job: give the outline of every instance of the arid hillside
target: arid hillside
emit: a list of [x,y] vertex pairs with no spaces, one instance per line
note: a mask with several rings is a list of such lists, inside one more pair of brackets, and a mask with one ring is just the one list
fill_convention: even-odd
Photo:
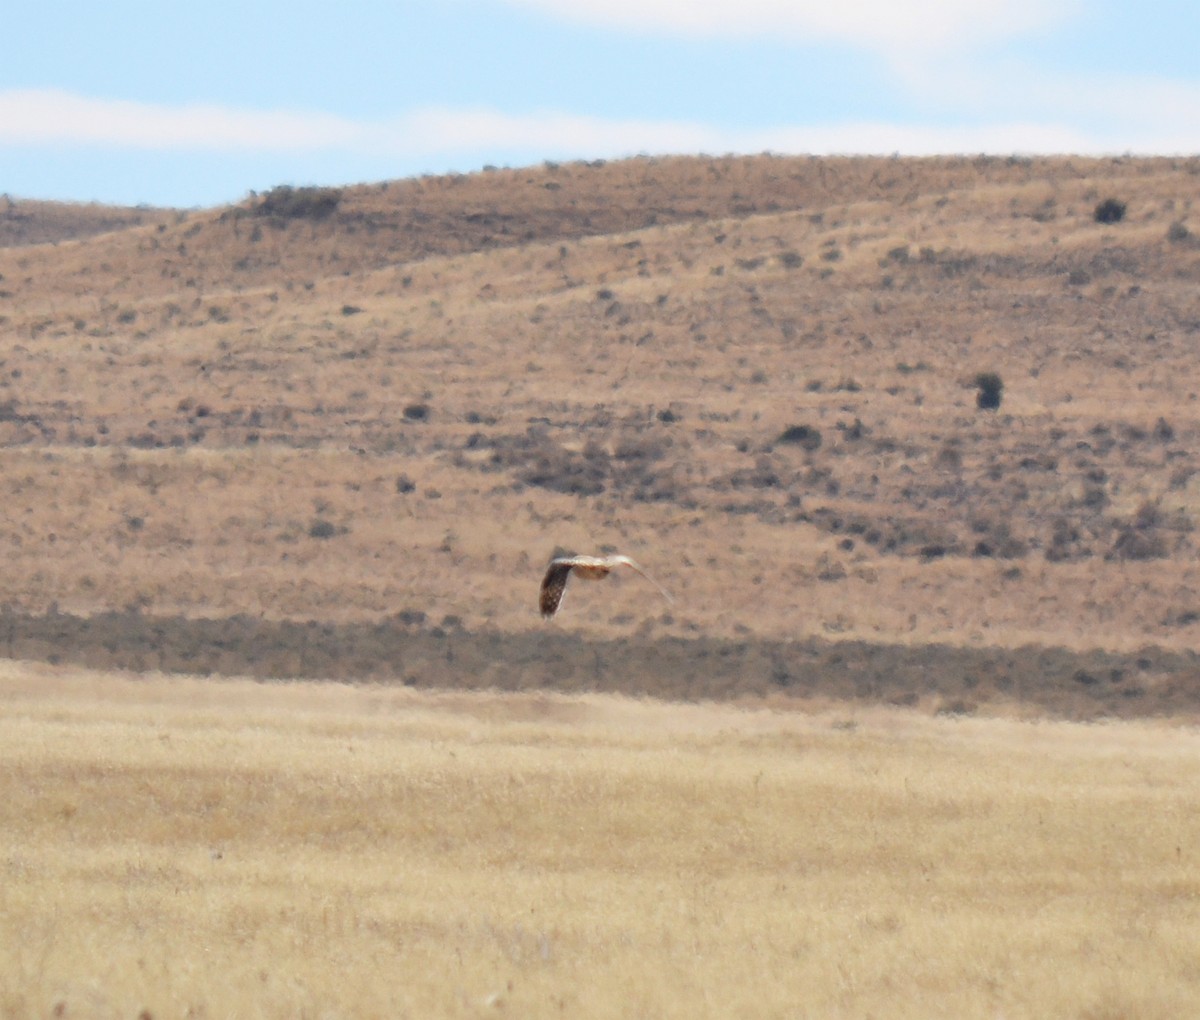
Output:
[[[37,226],[38,206],[9,209],[32,220],[0,250],[0,538],[7,560],[0,591],[9,652],[102,664],[399,679],[418,684],[597,687],[704,697],[775,691],[846,694],[960,711],[1022,702],[1070,715],[1189,712],[1200,706],[1200,581],[1193,530],[1200,507],[1196,344],[1200,336],[1200,159],[815,159],[761,157],[554,165],[336,189],[276,189],[234,207],[194,212],[114,211],[110,228],[96,212]],[[547,625],[535,608],[540,571],[555,549],[635,555],[677,597],[671,606],[634,574],[569,588],[561,615]]]
[[173,222],[185,214],[169,210],[146,207],[130,208],[91,204],[76,204],[59,202],[18,200],[6,195],[0,195],[0,247],[32,246],[82,238],[142,226]]

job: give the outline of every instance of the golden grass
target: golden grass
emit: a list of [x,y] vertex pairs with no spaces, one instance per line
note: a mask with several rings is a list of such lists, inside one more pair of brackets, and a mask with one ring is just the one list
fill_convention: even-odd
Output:
[[863,1017],[1183,1017],[1200,1001],[1200,817],[1194,809],[1200,742],[1194,730],[1151,724],[1080,725],[929,718],[876,708],[780,713],[704,705],[667,705],[593,696],[455,694],[367,687],[108,675],[5,663],[0,669],[0,831],[0,1015],[278,1017],[314,1016]]

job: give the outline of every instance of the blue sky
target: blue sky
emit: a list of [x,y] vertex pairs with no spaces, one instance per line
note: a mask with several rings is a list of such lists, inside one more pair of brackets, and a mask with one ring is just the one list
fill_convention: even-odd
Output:
[[42,0],[6,10],[0,80],[0,192],[19,197],[194,207],[226,203],[279,184],[341,184],[554,160],[676,153],[988,153],[1200,154],[1200,5],[1191,0],[569,0],[193,0],[188,5],[151,0]]

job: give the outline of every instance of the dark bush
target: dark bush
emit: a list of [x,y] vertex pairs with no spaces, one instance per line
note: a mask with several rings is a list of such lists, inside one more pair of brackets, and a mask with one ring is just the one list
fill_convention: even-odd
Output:
[[1044,558],[1050,562],[1066,562],[1077,561],[1088,558],[1093,554],[1084,536],[1076,525],[1066,517],[1059,517],[1053,523],[1050,538],[1044,549]]
[[978,389],[976,400],[978,408],[991,410],[1000,409],[1002,397],[1003,383],[999,374],[992,372],[982,372],[975,377],[974,384]]
[[1170,242],[1178,244],[1190,241],[1192,237],[1191,232],[1183,221],[1175,221],[1170,224],[1167,234],[1167,238]]
[[934,459],[935,465],[939,468],[952,471],[961,470],[963,461],[962,452],[958,446],[952,443],[946,443],[939,450]]
[[797,445],[808,451],[814,451],[822,445],[822,436],[819,430],[815,426],[807,425],[791,425],[780,434],[777,441],[781,443]]
[[327,520],[318,518],[311,523],[308,533],[310,537],[320,539],[327,539],[333,537],[337,532],[335,525]]
[[1164,538],[1153,528],[1142,528],[1135,526],[1126,526],[1121,529],[1113,545],[1105,557],[1109,560],[1148,560],[1164,558],[1169,555],[1169,548]]
[[531,427],[525,434],[486,437],[480,444],[492,447],[489,469],[513,470],[518,480],[524,484],[579,496],[597,495],[605,490],[612,477],[612,458],[602,445],[593,441],[586,442],[582,450],[573,450],[560,445],[542,428]]
[[403,411],[405,419],[411,421],[428,421],[430,414],[430,409],[428,405],[423,403],[419,404],[411,404],[406,406]]
[[971,522],[972,530],[980,536],[973,547],[972,556],[1005,559],[1020,558],[1028,552],[1028,545],[1024,540],[1012,533],[1010,521],[1002,514],[987,514],[974,518]]
[[318,220],[326,218],[336,210],[342,197],[342,189],[334,188],[302,187],[298,188],[287,185],[282,185],[267,192],[253,209],[255,215],[285,220],[296,219]]
[[1093,215],[1096,222],[1104,224],[1110,224],[1119,222],[1124,218],[1126,211],[1126,204],[1114,198],[1109,198],[1095,206]]

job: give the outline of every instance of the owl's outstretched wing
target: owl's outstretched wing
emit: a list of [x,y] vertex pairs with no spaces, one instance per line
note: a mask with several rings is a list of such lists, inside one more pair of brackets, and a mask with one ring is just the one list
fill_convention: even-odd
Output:
[[542,617],[547,619],[554,616],[558,609],[564,594],[568,579],[573,566],[571,562],[557,559],[551,561],[541,583],[539,604]]
[[621,564],[629,567],[654,586],[669,604],[674,604],[674,599],[670,594],[658,581],[636,562],[628,556],[615,556],[611,558],[615,564]]

